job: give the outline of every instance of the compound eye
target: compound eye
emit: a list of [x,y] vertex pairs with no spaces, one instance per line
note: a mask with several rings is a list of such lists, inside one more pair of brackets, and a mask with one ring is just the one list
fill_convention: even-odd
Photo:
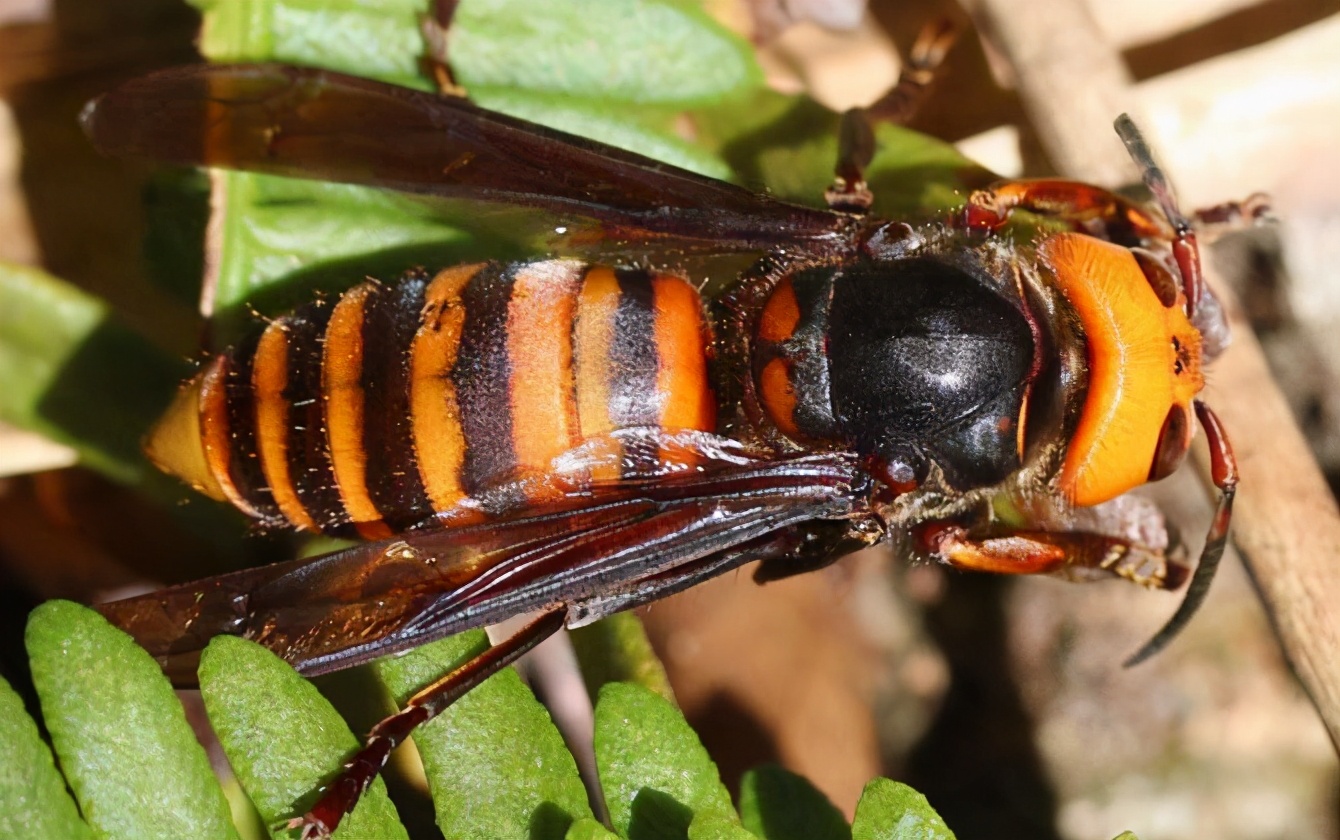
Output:
[[1167,309],[1176,305],[1181,291],[1180,282],[1166,265],[1154,254],[1142,248],[1132,248],[1131,252],[1136,259],[1138,265],[1162,305]]
[[1192,431],[1192,426],[1189,412],[1184,406],[1176,404],[1170,408],[1160,432],[1149,474],[1149,481],[1155,481],[1168,477],[1181,465],[1190,447]]

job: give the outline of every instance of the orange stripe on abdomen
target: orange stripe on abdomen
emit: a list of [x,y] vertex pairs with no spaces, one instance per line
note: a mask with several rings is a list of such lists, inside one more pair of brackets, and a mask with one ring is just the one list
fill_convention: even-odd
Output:
[[288,460],[288,441],[290,422],[290,407],[286,393],[288,382],[288,341],[284,321],[271,322],[260,338],[253,360],[252,383],[255,405],[256,439],[261,466],[275,501],[284,517],[296,527],[314,531],[320,530],[299,499],[293,483]]
[[455,364],[465,318],[460,296],[467,283],[484,266],[476,264],[445,269],[436,276],[426,290],[423,322],[413,341],[410,358],[412,430],[421,479],[434,510],[439,513],[453,509],[466,498],[461,475],[466,443],[461,424],[460,409],[451,373]]
[[614,321],[619,299],[618,283],[611,269],[602,266],[591,268],[585,276],[579,296],[573,332],[573,342],[576,361],[576,393],[580,434],[584,440],[605,435],[616,428],[609,409],[610,348],[614,332]]
[[657,275],[653,281],[655,319],[654,330],[658,364],[656,387],[661,407],[660,425],[667,429],[688,429],[710,431],[715,427],[715,401],[708,382],[706,351],[709,340],[699,295],[684,279],[669,275]]
[[[587,271],[579,294],[573,332],[575,363],[576,396],[580,437],[585,440],[606,436],[617,428],[610,414],[609,400],[610,352],[620,294],[618,282],[611,268],[596,265]],[[591,478],[598,481],[617,480],[621,474],[618,452],[613,452],[607,461],[592,469]]]
[[199,375],[199,425],[206,462],[211,473],[227,501],[250,516],[259,515],[247,502],[233,481],[230,473],[231,439],[226,387],[230,357],[225,354],[213,358]]
[[369,494],[366,483],[366,453],[364,447],[364,422],[365,400],[361,382],[363,371],[363,344],[362,331],[366,302],[378,285],[368,281],[346,292],[335,306],[326,331],[322,367],[322,383],[326,404],[326,422],[333,471],[345,509],[361,536],[368,539],[384,538],[391,534]]
[[580,427],[574,385],[573,354],[573,328],[582,264],[571,261],[554,260],[522,266],[516,273],[508,307],[507,348],[511,371],[510,391],[512,418],[512,439],[517,467],[522,475],[547,472],[554,458],[578,445]]

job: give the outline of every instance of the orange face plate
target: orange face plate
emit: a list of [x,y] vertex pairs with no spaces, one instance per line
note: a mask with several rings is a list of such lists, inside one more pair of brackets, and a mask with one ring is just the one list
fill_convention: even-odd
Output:
[[1190,402],[1203,386],[1200,334],[1189,322],[1179,301],[1169,308],[1162,305],[1129,249],[1077,233],[1063,233],[1048,238],[1038,249],[1042,262],[1081,321],[1088,345],[1089,386],[1079,424],[1068,446],[1060,477],[1060,489],[1075,505],[1088,506],[1104,502],[1147,482],[1165,419],[1175,404],[1190,412]]

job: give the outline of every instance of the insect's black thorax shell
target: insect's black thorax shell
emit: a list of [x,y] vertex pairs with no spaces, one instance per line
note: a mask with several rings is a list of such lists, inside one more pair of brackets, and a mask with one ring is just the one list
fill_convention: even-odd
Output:
[[950,485],[963,489],[994,484],[1019,468],[1017,424],[1034,355],[1033,336],[1018,302],[1006,299],[981,277],[930,256],[806,269],[792,278],[803,317],[796,335],[822,336],[825,383],[800,381],[796,419],[806,432],[845,439],[860,451],[891,463],[904,463],[922,475],[931,462],[939,466]]

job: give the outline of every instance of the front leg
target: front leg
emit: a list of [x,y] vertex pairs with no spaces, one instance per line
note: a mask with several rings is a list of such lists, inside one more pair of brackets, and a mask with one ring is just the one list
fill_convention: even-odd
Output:
[[[954,220],[955,224],[966,229],[994,232],[1006,225],[1015,210],[1023,210],[1068,224],[1073,229],[1138,251],[1144,246],[1167,250],[1171,264],[1177,270],[1188,316],[1193,316],[1206,292],[1195,231],[1187,220],[1176,211],[1169,199],[1162,202],[1164,218],[1113,192],[1090,184],[1056,179],[1033,180],[1005,181],[971,194],[963,209]],[[1146,176],[1166,192],[1161,172],[1154,170],[1155,176]]]
[[[1004,226],[1015,210],[1024,210],[1068,224],[1074,229],[1131,248],[1146,246],[1165,247],[1180,277],[1188,316],[1194,316],[1206,293],[1195,226],[1179,209],[1168,178],[1154,160],[1147,142],[1128,115],[1123,115],[1116,120],[1115,129],[1141,171],[1143,182],[1154,198],[1162,216],[1109,190],[1091,184],[1055,179],[1004,181],[972,194],[953,223],[966,229],[993,232]],[[1244,201],[1227,203],[1192,214],[1195,221],[1203,225],[1227,228],[1246,227],[1269,218],[1271,200],[1263,194],[1254,194]]]
[[1185,582],[1190,570],[1180,550],[1167,551],[1130,540],[1090,531],[1053,531],[1000,527],[975,530],[954,522],[930,522],[917,527],[912,534],[917,548],[934,558],[957,568],[1003,574],[1051,574],[1077,580],[1108,576],[1120,577],[1151,588],[1175,590]]
[[1121,245],[1136,246],[1150,240],[1172,241],[1176,233],[1165,220],[1152,214],[1137,204],[1111,191],[1086,183],[1057,179],[1026,179],[999,182],[986,189],[972,192],[956,223],[968,229],[995,232],[1007,224],[1015,210],[1021,210],[1069,224],[1076,230],[1098,236]]

